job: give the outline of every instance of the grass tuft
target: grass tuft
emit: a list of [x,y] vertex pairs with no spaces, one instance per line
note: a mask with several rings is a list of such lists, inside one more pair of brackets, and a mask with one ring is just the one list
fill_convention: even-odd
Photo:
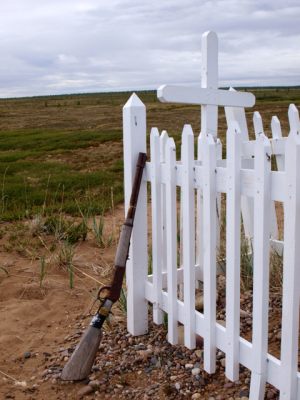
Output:
[[42,288],[44,280],[45,279],[47,266],[46,261],[44,256],[40,257],[40,280],[39,278],[40,283],[40,287]]
[[59,265],[63,268],[67,270],[69,277],[69,285],[72,290],[74,287],[74,276],[73,259],[75,251],[74,246],[67,242],[63,242],[62,246],[58,255],[59,261]]

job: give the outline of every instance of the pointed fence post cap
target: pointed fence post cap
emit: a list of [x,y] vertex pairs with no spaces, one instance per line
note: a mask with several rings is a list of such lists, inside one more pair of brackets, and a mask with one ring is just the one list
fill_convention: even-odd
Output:
[[130,97],[126,103],[123,108],[133,108],[131,107],[140,108],[145,108],[145,106],[144,104],[137,95],[136,93],[133,93]]
[[203,33],[202,36],[203,39],[212,40],[218,40],[218,36],[217,36],[216,32],[212,31],[207,31]]

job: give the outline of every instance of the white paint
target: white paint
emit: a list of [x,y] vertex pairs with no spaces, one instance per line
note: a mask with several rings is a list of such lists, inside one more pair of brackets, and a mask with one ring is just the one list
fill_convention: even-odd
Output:
[[[278,239],[278,233],[277,216],[276,214],[275,203],[273,202],[269,205],[270,209],[270,237],[276,240]],[[254,130],[256,139],[259,139],[260,135],[265,135],[263,125],[262,118],[259,112],[255,111],[253,117]],[[272,154],[271,147],[268,151],[270,158]],[[270,147],[270,142],[268,142]],[[255,221],[255,217],[254,215],[254,219]],[[270,161],[271,163],[271,158]]]
[[195,305],[195,272],[194,268],[195,264],[195,210],[194,175],[193,171],[194,167],[194,137],[192,129],[190,125],[185,125],[182,134],[182,167],[183,171],[182,198],[183,236],[183,260],[184,282],[184,301],[185,313],[184,338],[185,346],[191,349],[195,347],[196,343],[195,338],[195,317],[194,313]]
[[240,357],[239,350],[240,322],[240,254],[241,196],[241,191],[240,187],[241,181],[240,177],[241,173],[241,134],[237,123],[232,123],[229,127],[227,133],[227,191],[226,214],[226,221],[228,221],[226,232],[226,328],[227,343],[226,356],[226,368],[225,372],[228,379],[236,382],[239,378],[239,361]]
[[161,302],[162,278],[162,256],[163,252],[162,241],[162,226],[161,203],[162,198],[160,172],[160,136],[157,128],[152,128],[150,138],[151,164],[152,168],[151,175],[151,203],[152,211],[151,215],[152,219],[152,226],[157,227],[152,232],[152,259],[153,283],[157,297],[153,307],[153,321],[157,324],[162,324],[163,320],[163,313],[160,306]]
[[[278,143],[282,142],[282,134],[281,125],[279,120],[277,116],[273,116],[271,122],[271,128],[273,140],[271,143],[272,151],[274,155],[274,148]],[[276,154],[276,162],[278,171],[284,171],[285,160],[284,151],[280,154]]]
[[299,267],[300,251],[299,241],[300,235],[300,148],[299,115],[297,110],[294,105],[290,105],[289,111],[290,133],[286,145],[286,162],[285,201],[284,240],[285,248],[283,258],[283,289],[282,312],[281,364],[282,366],[282,388],[280,395],[280,400],[295,399],[299,399],[300,393],[297,383],[298,367],[298,346],[299,324],[299,293],[300,271]]
[[[217,138],[217,105],[202,105],[202,117],[201,134],[198,140],[198,156],[195,162],[193,133],[190,126],[185,125],[182,138],[182,162],[176,162],[175,142],[165,132],[160,136],[155,128],[151,133],[151,161],[146,164],[143,185],[144,191],[148,180],[152,184],[152,218],[153,274],[147,278],[147,236],[144,224],[133,239],[128,281],[128,330],[134,334],[144,334],[147,329],[147,300],[154,305],[154,320],[161,324],[163,311],[168,313],[168,341],[172,344],[178,343],[178,322],[185,326],[185,345],[192,349],[196,333],[204,338],[204,369],[210,373],[215,372],[217,348],[226,353],[226,376],[233,381],[238,379],[240,364],[251,370],[251,383],[250,398],[257,400],[264,399],[266,382],[280,389],[280,399],[300,399],[300,375],[298,371],[299,291],[300,272],[299,268],[300,248],[300,131],[299,113],[294,104],[289,107],[290,134],[287,139],[282,137],[279,120],[274,117],[271,123],[273,139],[266,138],[259,113],[254,113],[255,141],[249,141],[244,107],[226,107],[226,116],[229,122],[227,137],[227,159],[219,160],[221,144]],[[281,361],[268,353],[269,250],[271,245],[284,250]],[[245,229],[253,243],[254,251],[253,336],[253,343],[241,338],[239,333],[240,295],[240,243],[241,211]],[[145,148],[145,111],[141,102],[134,96],[124,110],[124,129],[125,199],[128,205],[128,195],[137,153]],[[216,204],[221,193],[226,193],[227,202],[226,251],[227,260],[226,303],[226,327],[216,323],[216,258],[218,231]],[[209,33],[203,37],[204,60],[202,87],[217,87],[217,65],[210,60],[216,60],[217,43],[215,34]],[[283,202],[284,207],[284,243],[270,236],[273,201]],[[182,264],[178,269],[177,250],[177,212],[176,189],[178,185],[181,190],[180,208],[182,215]],[[195,280],[204,280],[204,314],[195,311]],[[145,190],[139,202],[139,221],[143,224],[147,216]],[[271,154],[286,162],[276,171],[271,171]],[[184,283],[184,300],[178,299],[178,285]],[[197,190],[197,209],[194,208],[194,194]],[[197,223],[197,236],[195,240],[195,223]],[[137,267],[136,260],[142,261]]]
[[[237,122],[240,130],[243,142],[249,142],[249,137],[247,124],[245,110],[243,107],[225,107],[225,112],[227,124],[229,127],[234,121]],[[246,197],[242,196],[241,202],[241,206],[243,225],[245,235],[248,239],[250,244],[253,237],[253,217],[254,213],[253,206],[253,200]],[[242,149],[242,166],[245,168],[253,168],[253,164],[252,153],[249,157]],[[235,88],[230,88],[230,91],[235,91]]]
[[176,243],[177,239],[177,222],[176,199],[175,170],[176,166],[176,150],[173,138],[169,138],[166,144],[166,166],[168,179],[166,185],[166,243],[167,245],[165,250],[167,254],[167,272],[168,308],[168,341],[172,344],[177,344],[178,340],[177,297],[177,247]]
[[203,211],[204,215],[203,224],[205,235],[203,239],[203,263],[204,285],[204,321],[205,325],[204,342],[204,369],[209,373],[214,373],[216,366],[216,334],[215,330],[216,316],[216,225],[216,201],[217,197],[216,184],[216,141],[212,135],[208,135],[204,141],[203,178]]
[[250,400],[264,400],[265,387],[267,376],[268,327],[269,289],[269,256],[270,250],[269,245],[271,212],[270,205],[271,204],[270,195],[271,150],[270,143],[268,139],[261,130],[256,139],[255,154],[255,166],[254,170],[255,178],[254,209],[254,233],[253,246],[254,250],[253,273],[253,329],[252,333],[253,353],[253,365],[250,388]]
[[[147,303],[144,297],[144,287],[139,283],[145,281],[147,276],[147,191],[146,183],[144,180],[141,185],[140,190],[129,252],[129,259],[126,266],[127,300],[127,324],[128,330],[131,334],[136,335],[145,334],[148,329],[148,316]],[[124,177],[125,199],[125,212],[126,214],[129,204],[136,164],[139,152],[146,152],[146,108],[136,94],[133,94],[123,108],[123,132],[124,154]]]
[[252,107],[255,103],[255,97],[252,93],[242,92],[234,92],[222,89],[213,89],[189,86],[162,85],[158,90],[156,95],[161,102],[179,103],[201,105],[208,105],[234,107]]

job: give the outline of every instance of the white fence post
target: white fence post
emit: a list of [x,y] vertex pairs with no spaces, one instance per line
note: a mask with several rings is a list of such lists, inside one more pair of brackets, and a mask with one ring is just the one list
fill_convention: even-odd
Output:
[[253,274],[253,332],[252,336],[253,366],[251,378],[250,395],[251,400],[264,400],[265,387],[267,376],[268,329],[269,288],[269,255],[270,251],[269,242],[270,237],[271,201],[270,193],[271,191],[271,148],[269,139],[262,133],[257,136],[255,147],[255,165],[254,172],[255,176],[254,193],[254,235],[253,244],[254,251]]
[[226,332],[227,340],[226,363],[226,377],[234,382],[239,379],[239,347],[240,325],[240,237],[241,215],[241,134],[237,123],[231,122],[227,132],[227,176],[226,223]]
[[286,153],[285,162],[286,184],[285,188],[286,192],[285,200],[284,237],[283,272],[282,318],[281,359],[282,388],[280,392],[280,399],[284,400],[299,399],[300,393],[297,393],[298,350],[299,320],[299,294],[300,270],[299,266],[300,254],[300,248],[299,244],[300,234],[300,128],[298,111],[294,105],[290,105],[289,109],[290,133],[286,142]]
[[[126,268],[127,298],[127,329],[133,335],[141,335],[146,333],[148,329],[148,309],[147,302],[145,298],[145,284],[147,277],[147,262],[148,258],[147,253],[147,183],[142,180],[137,207],[134,226],[132,234],[129,254],[129,258]],[[146,152],[146,108],[136,94],[132,95],[123,108],[123,132],[124,154],[124,176],[125,198],[125,212],[128,208],[136,163],[139,152]]]

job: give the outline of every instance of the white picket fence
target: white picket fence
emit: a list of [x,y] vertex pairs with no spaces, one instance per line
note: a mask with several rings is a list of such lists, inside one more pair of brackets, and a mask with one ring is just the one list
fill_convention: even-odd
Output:
[[[204,369],[209,373],[215,373],[217,348],[226,354],[225,376],[233,381],[239,380],[239,364],[251,370],[250,399],[255,400],[264,399],[265,385],[267,381],[280,390],[280,399],[300,399],[300,374],[298,370],[298,358],[300,258],[300,210],[300,123],[297,108],[291,104],[288,112],[290,128],[289,137],[282,137],[279,121],[273,116],[272,123],[272,139],[268,139],[263,131],[260,115],[256,112],[253,118],[256,140],[249,142],[244,108],[251,97],[242,98],[238,92],[226,97],[223,92],[213,88],[213,101],[210,84],[202,86],[199,102],[202,106],[202,126],[195,160],[195,141],[191,125],[185,125],[183,129],[180,160],[176,160],[176,150],[173,138],[153,128],[150,135],[150,158],[146,166],[138,203],[127,268],[127,315],[128,331],[135,336],[145,334],[148,329],[148,303],[153,304],[153,319],[156,324],[163,323],[163,312],[168,314],[168,341],[175,345],[178,341],[178,323],[184,325],[184,345],[191,349],[196,347],[196,334],[204,338]],[[123,108],[124,139],[125,209],[128,205],[137,156],[140,151],[146,152],[146,110],[144,105],[134,93]],[[283,269],[281,353],[280,360],[268,353],[269,269],[269,256],[272,245],[283,252]],[[252,343],[240,337],[240,245],[242,220],[244,230],[253,246],[253,326]],[[219,241],[220,193],[226,193],[226,314],[225,327],[216,321],[217,271],[217,252]],[[228,124],[226,143],[226,159],[222,160],[220,139],[208,128],[214,126],[217,115],[215,108],[219,105],[224,105]],[[278,241],[278,230],[274,201],[284,203],[284,242]],[[195,310],[195,291],[198,281],[203,281],[204,313]],[[179,92],[176,88],[163,87],[157,92],[161,99],[174,101]],[[147,225],[147,181],[151,187],[151,229]],[[209,40],[215,41],[215,35],[205,34],[203,47],[206,51],[206,59],[210,60]],[[152,250],[152,274],[148,276],[148,247],[150,243]],[[271,171],[271,154],[276,156],[278,171]],[[186,92],[178,101],[189,102],[190,92]],[[177,233],[179,229],[182,242],[178,246]],[[148,229],[151,234],[151,242],[148,244]],[[235,102],[242,100],[239,108]],[[180,187],[180,200],[177,192]]]

